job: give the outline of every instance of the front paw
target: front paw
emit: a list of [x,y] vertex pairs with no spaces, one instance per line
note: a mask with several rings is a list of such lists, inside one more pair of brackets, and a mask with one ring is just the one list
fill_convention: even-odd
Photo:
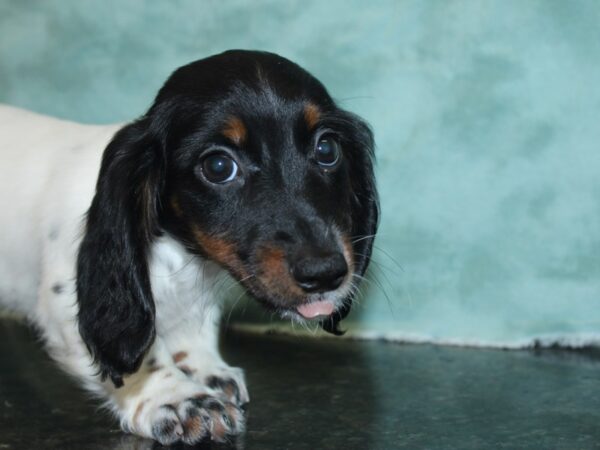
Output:
[[185,399],[177,404],[164,404],[159,406],[153,415],[151,427],[153,438],[165,446],[180,442],[190,445],[206,440],[212,440],[220,443],[232,441],[245,430],[245,421],[243,412],[236,404],[224,399],[218,392],[214,395],[206,393]]
[[197,364],[187,361],[177,363],[177,368],[185,375],[194,381],[207,386],[219,392],[229,401],[239,406],[241,406],[249,402],[250,400],[245,380],[244,372],[241,368],[233,367],[223,364],[205,365]]
[[204,381],[209,387],[222,393],[222,395],[230,401],[240,406],[250,402],[248,391],[246,386],[244,374],[242,369],[233,367],[226,366],[215,373],[207,376]]

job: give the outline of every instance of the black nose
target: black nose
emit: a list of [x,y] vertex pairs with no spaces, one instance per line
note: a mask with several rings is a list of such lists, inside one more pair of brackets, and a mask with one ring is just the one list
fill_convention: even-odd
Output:
[[298,285],[306,292],[323,292],[333,290],[340,286],[348,272],[348,268],[344,256],[340,253],[328,253],[320,255],[304,255],[298,258],[294,264],[292,269],[292,273]]

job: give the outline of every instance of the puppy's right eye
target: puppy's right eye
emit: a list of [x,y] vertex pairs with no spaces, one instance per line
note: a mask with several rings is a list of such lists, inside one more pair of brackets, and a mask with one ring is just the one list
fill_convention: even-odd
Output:
[[336,139],[330,135],[325,135],[320,137],[315,146],[314,157],[318,165],[325,169],[333,169],[338,164],[341,155],[339,145]]
[[222,153],[212,153],[204,158],[201,162],[202,174],[207,181],[217,184],[223,184],[232,181],[238,173],[238,165],[229,155]]

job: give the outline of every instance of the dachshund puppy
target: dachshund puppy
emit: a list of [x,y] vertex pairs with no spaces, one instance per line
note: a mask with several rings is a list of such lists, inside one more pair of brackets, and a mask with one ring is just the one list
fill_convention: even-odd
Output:
[[5,306],[28,317],[42,333],[52,356],[88,389],[97,394],[118,417],[124,430],[168,444],[179,442],[191,444],[207,439],[224,442],[244,431],[243,404],[250,401],[241,369],[228,366],[219,355],[217,343],[222,294],[216,282],[227,270],[256,300],[285,318],[320,322],[326,331],[340,334],[339,322],[348,314],[356,287],[368,265],[378,220],[378,202],[372,166],[373,140],[368,126],[358,117],[339,108],[320,82],[296,64],[274,54],[250,51],[230,51],[185,65],[172,74],[145,115],[126,126],[90,126],[61,121],[9,107],[0,107],[0,172],[2,224],[0,271],[0,299]]

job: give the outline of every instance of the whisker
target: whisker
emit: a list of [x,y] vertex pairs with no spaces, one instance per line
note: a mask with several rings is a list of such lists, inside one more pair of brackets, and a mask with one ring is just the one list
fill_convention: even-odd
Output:
[[359,279],[364,282],[375,285],[382,293],[386,299],[391,313],[393,318],[395,319],[395,312],[393,307],[393,303],[390,298],[383,286],[378,282],[369,279],[365,277],[358,274],[354,274],[353,276]]
[[365,96],[361,96],[347,97],[335,99],[340,103],[345,103],[349,101],[358,100],[365,100],[363,99],[372,100],[375,98],[372,96],[371,96],[363,95]]
[[237,286],[239,286],[243,287],[242,283],[247,280],[254,277],[255,276],[251,274],[245,277],[244,277],[239,280],[235,279],[233,279],[227,276],[224,280],[223,283],[228,279],[229,283],[226,287],[224,286],[220,286],[219,289],[222,290],[220,293],[224,296],[228,291]]
[[[209,287],[210,292],[215,292],[218,290],[216,285],[223,285],[228,278],[228,274],[225,272],[220,272],[215,278]],[[221,286],[219,286],[219,289],[220,289]]]
[[[389,280],[384,270],[388,271],[391,275],[398,277],[402,276],[401,275],[401,274],[397,272],[392,268],[378,261],[371,255],[370,263],[375,265],[376,268],[381,272],[383,276],[385,276],[388,282],[392,287],[392,283]],[[366,255],[361,253],[354,253],[359,256],[366,257]]]
[[[394,285],[393,285],[385,272],[381,270],[377,271],[371,271],[370,270],[369,275],[373,277],[375,281],[377,281],[383,288],[383,284],[379,278],[379,277],[377,273],[378,271],[381,276],[382,275],[389,288],[393,291],[394,291]],[[376,264],[376,269],[377,267],[377,262]],[[393,274],[397,276],[399,275],[395,274]]]
[[225,325],[227,327],[229,327],[231,316],[237,304],[242,298],[246,293],[244,290],[236,299],[231,307],[230,306],[229,312]]
[[366,292],[360,284],[361,283],[354,282],[355,288],[356,293],[357,291],[357,295],[356,302],[362,306],[362,301],[366,299]]
[[363,236],[353,237],[351,241],[353,244],[361,241],[367,239],[374,238],[377,236],[374,234],[370,234],[372,235],[367,235]]
[[352,297],[353,306],[354,305],[358,307],[362,307],[361,300],[363,300],[359,297],[364,297],[364,295],[360,288],[356,283],[352,282],[351,284],[350,293]]
[[174,276],[181,272],[183,270],[194,260],[195,256],[190,256],[192,257],[179,268],[173,272],[163,275],[153,275],[153,277],[160,278],[166,278]]
[[405,272],[405,271],[401,264],[392,256],[385,250],[382,248],[374,244],[373,243],[373,247],[382,253],[386,256],[403,272]]

